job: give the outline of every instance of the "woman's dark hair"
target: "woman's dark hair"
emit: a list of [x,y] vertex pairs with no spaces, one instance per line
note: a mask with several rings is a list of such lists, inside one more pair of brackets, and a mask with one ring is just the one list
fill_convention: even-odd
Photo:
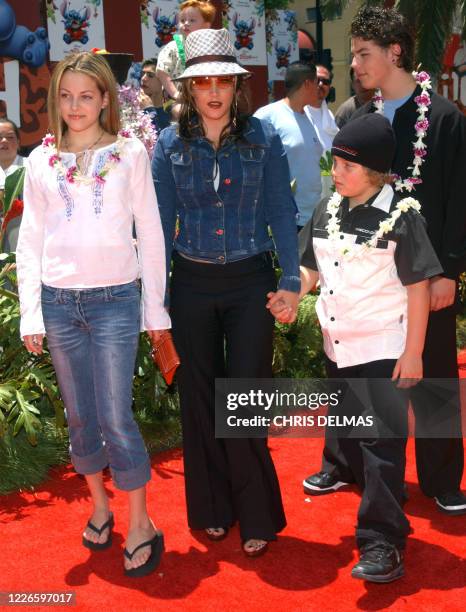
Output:
[[15,124],[16,123],[7,117],[0,117],[0,124],[4,124],[7,123],[11,125],[19,142],[20,136],[18,126]]
[[360,38],[367,41],[372,41],[381,47],[386,49],[392,44],[399,44],[401,52],[396,65],[409,73],[413,68],[414,62],[414,38],[407,20],[396,9],[387,9],[369,6],[359,10],[352,22],[350,32],[352,38]]
[[[250,115],[250,108],[249,97],[244,82],[244,78],[238,75],[235,94],[230,111],[230,121],[223,130],[220,136],[220,143],[228,136],[232,136],[237,139],[241,138],[248,125],[248,118]],[[200,120],[191,91],[191,79],[186,79],[182,81],[181,96],[181,107],[178,124],[178,133],[181,138],[190,139],[200,135],[205,136],[204,129]]]

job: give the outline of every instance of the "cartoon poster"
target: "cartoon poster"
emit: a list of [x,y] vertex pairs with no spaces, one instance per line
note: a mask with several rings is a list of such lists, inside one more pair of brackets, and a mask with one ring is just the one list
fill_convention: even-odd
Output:
[[105,37],[103,11],[103,0],[47,0],[46,4],[47,16],[47,24],[50,43],[50,61],[60,61],[71,51],[80,51],[89,50],[95,47],[100,48],[105,48]]
[[267,63],[265,40],[264,0],[224,0],[222,10],[222,19],[223,27],[229,30],[236,52],[239,63],[243,65],[266,65]]
[[286,69],[290,63],[299,59],[298,34],[296,12],[287,10],[274,10],[266,12],[266,39],[268,74],[269,81],[284,80]]
[[143,58],[148,58],[157,57],[161,49],[172,40],[173,36],[178,30],[178,15],[179,5],[184,0],[140,0],[140,11],[143,53]]

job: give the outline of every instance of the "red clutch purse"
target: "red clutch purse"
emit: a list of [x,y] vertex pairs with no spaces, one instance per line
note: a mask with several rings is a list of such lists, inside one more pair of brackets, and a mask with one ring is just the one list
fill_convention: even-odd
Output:
[[158,340],[152,342],[152,347],[151,356],[157,366],[161,372],[168,386],[171,385],[177,369],[180,364],[180,360],[175,347],[172,336],[170,331],[167,330],[163,332]]

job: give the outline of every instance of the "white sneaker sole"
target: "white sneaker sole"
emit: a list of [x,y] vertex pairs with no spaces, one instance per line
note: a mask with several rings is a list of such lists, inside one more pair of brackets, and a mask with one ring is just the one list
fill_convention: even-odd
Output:
[[313,495],[322,495],[331,493],[336,491],[341,488],[346,486],[350,486],[350,483],[345,482],[341,481],[337,481],[334,485],[325,488],[312,485],[308,483],[304,479],[303,484],[304,492]]
[[433,498],[435,499],[438,510],[444,513],[451,515],[461,515],[466,514],[466,504],[461,505],[457,506],[446,506],[440,503],[438,499],[439,498]]

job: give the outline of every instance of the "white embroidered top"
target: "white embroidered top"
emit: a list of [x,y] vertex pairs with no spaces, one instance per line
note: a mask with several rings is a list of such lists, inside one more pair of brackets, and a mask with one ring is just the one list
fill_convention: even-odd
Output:
[[[166,279],[164,240],[148,155],[142,143],[135,138],[124,139],[119,162],[106,174],[104,184],[95,181],[91,184],[79,182],[70,183],[49,164],[50,155],[42,145],[36,148],[26,161],[26,175],[24,189],[24,209],[17,250],[17,261],[21,314],[21,336],[37,333],[45,333],[40,303],[41,283],[58,288],[82,289],[124,284],[141,277],[143,287],[143,307],[142,328],[148,330],[166,329],[170,327],[170,319],[163,305]],[[115,148],[112,144],[95,150],[88,167],[89,176],[103,167]],[[75,154],[71,153],[60,153],[64,166],[70,168],[76,164]],[[136,228],[138,252],[133,241],[133,220]]]

